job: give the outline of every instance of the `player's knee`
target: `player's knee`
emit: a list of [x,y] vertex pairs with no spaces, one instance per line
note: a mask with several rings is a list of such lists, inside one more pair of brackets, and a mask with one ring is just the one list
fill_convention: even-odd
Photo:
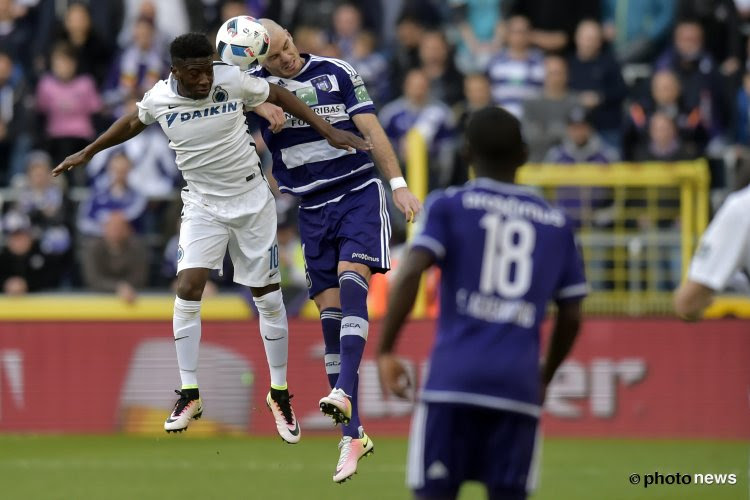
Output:
[[253,298],[259,314],[265,317],[271,317],[280,315],[284,311],[283,296],[281,290],[279,289]]
[[179,298],[190,301],[200,301],[202,298],[202,294],[207,280],[200,275],[187,273],[181,273],[178,277],[176,291]]

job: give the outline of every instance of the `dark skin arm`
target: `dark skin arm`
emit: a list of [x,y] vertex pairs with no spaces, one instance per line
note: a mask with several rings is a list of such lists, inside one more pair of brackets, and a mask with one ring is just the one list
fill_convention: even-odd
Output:
[[580,328],[581,320],[581,300],[575,300],[573,301],[558,302],[558,312],[554,328],[549,343],[545,359],[541,366],[542,386],[541,401],[543,402],[547,387],[559,367],[570,351],[577,337]]
[[386,315],[384,319],[382,333],[377,350],[377,358],[381,387],[384,392],[391,392],[400,398],[406,398],[409,387],[407,373],[405,367],[393,354],[394,347],[402,327],[415,302],[419,287],[422,273],[434,264],[436,258],[431,254],[423,249],[411,249],[398,270],[395,281],[390,291]]
[[292,93],[285,89],[275,84],[270,83],[267,102],[280,106],[283,110],[306,122],[324,138],[335,148],[348,150],[357,149],[366,151],[372,148],[370,143],[352,133],[342,130],[337,129],[324,120]]
[[84,165],[90,161],[93,156],[99,152],[116,145],[120,144],[141,133],[146,127],[138,117],[138,110],[122,117],[112,124],[107,130],[91,143],[80,151],[69,156],[52,171],[52,176],[57,176],[64,172],[76,167]]

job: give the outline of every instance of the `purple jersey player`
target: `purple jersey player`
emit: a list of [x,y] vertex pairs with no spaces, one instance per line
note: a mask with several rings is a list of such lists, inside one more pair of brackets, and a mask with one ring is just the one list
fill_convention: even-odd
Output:
[[325,344],[325,368],[332,391],[320,401],[321,410],[342,425],[343,437],[339,445],[340,453],[333,481],[343,482],[356,472],[358,460],[373,450],[372,440],[364,433],[357,411],[358,370],[368,332],[367,294],[371,273],[385,273],[390,267],[389,251],[390,225],[384,187],[375,174],[375,164],[390,182],[394,204],[412,220],[422,206],[407,188],[392,148],[374,113],[375,109],[361,78],[350,65],[340,60],[299,53],[289,33],[273,21],[264,18],[262,22],[269,32],[271,43],[262,68],[255,70],[253,74],[288,89],[335,128],[364,135],[372,144],[372,158],[363,151],[341,151],[330,147],[320,134],[303,121],[288,114],[283,124],[270,123],[264,126],[263,137],[273,157],[273,173],[281,191],[300,197],[299,225],[308,281],[309,293],[319,309]]
[[[405,395],[405,369],[392,353],[396,338],[414,302],[422,272],[434,264],[441,268],[440,313],[429,371],[414,414],[409,447],[407,481],[418,499],[454,499],[463,481],[475,480],[484,483],[491,499],[524,499],[535,479],[531,467],[544,390],[574,342],[580,324],[580,304],[587,291],[582,264],[571,229],[561,211],[523,187],[513,184],[516,169],[527,160],[518,120],[502,108],[486,108],[473,114],[467,127],[468,151],[478,178],[461,187],[433,193],[426,204],[423,227],[399,269],[384,322],[378,360],[382,384],[399,396]],[[547,356],[540,369],[539,329],[549,300],[556,300],[559,312]]]

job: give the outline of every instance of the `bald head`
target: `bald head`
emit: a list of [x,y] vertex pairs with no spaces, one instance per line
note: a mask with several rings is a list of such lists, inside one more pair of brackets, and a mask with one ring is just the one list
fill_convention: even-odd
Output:
[[272,39],[276,33],[286,33],[286,31],[283,27],[273,20],[268,18],[262,18],[257,20],[265,27],[269,34]]
[[270,39],[270,43],[268,52],[262,64],[272,75],[284,78],[291,78],[301,71],[304,62],[289,32],[273,20],[266,18],[258,20],[267,29]]

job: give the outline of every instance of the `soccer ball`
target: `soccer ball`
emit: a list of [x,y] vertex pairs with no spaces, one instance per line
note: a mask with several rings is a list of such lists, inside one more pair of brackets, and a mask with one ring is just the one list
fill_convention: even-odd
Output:
[[223,62],[240,67],[242,70],[246,70],[256,62],[262,63],[269,49],[270,39],[268,32],[255,18],[248,16],[238,16],[229,19],[218,30],[216,40],[217,52]]

